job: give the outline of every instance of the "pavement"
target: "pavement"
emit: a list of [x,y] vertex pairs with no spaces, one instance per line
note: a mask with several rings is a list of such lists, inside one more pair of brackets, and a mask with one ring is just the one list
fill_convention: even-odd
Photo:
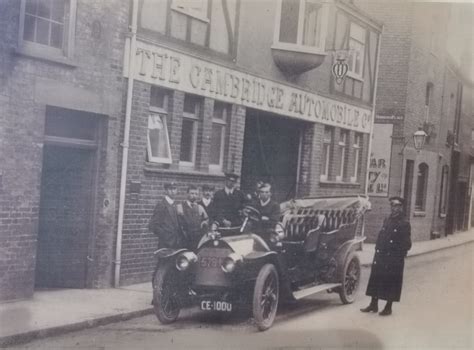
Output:
[[[101,289],[60,289],[35,291],[32,299],[11,302],[0,304],[0,347],[23,343],[36,339],[111,323],[151,314],[153,310],[150,304],[152,297],[151,282],[117,288]],[[412,247],[407,258],[465,244],[474,241],[474,228],[468,231],[456,233],[450,236],[428,241],[414,242]],[[375,244],[364,243],[362,250],[358,252],[362,266],[371,266]]]

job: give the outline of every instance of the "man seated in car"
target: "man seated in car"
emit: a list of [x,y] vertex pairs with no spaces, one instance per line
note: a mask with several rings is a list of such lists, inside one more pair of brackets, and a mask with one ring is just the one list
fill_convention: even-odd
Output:
[[258,193],[258,199],[253,202],[251,206],[252,206],[260,212],[260,217],[258,222],[253,223],[253,230],[268,242],[270,236],[274,231],[276,226],[279,221],[280,217],[280,208],[279,204],[271,199],[271,185],[268,183],[263,183],[259,186]]

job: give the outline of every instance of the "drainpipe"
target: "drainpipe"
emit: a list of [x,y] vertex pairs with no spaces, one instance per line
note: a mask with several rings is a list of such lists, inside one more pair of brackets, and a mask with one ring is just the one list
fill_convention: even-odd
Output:
[[130,46],[128,63],[128,77],[127,92],[126,109],[124,135],[123,142],[121,145],[123,149],[120,184],[118,220],[117,229],[117,237],[115,257],[115,263],[114,286],[119,288],[120,282],[121,252],[122,248],[123,219],[124,215],[125,198],[127,174],[129,145],[130,127],[131,114],[134,80],[134,74],[136,43],[138,9],[138,0],[132,0],[132,23],[130,27]]
[[[382,29],[379,35],[378,42],[376,64],[374,80],[373,108],[372,109],[372,120],[370,133],[369,138],[369,144],[368,149],[366,170],[365,189],[364,193],[367,198],[368,194],[369,176],[370,157],[372,149],[374,125],[375,124],[376,106],[377,89],[378,83],[378,79],[380,60],[381,43],[384,27],[382,24]],[[365,219],[362,225],[361,235],[365,235]]]

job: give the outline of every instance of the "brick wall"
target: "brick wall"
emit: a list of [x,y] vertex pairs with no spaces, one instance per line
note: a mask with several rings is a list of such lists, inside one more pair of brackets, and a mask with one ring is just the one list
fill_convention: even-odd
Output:
[[[118,133],[123,83],[121,75],[124,40],[128,22],[128,5],[119,0],[105,2],[78,0],[75,45],[72,65],[64,65],[50,61],[17,54],[20,1],[7,0],[0,2],[0,119],[0,252],[0,300],[16,299],[30,297],[33,292],[35,272],[35,261],[40,193],[39,188],[42,166],[43,133],[46,105],[55,105],[66,108],[79,109],[108,115],[108,129],[104,130],[100,172],[94,243],[90,251],[93,262],[90,267],[89,287],[110,286],[113,237],[111,230],[115,222],[115,199]],[[92,33],[94,27],[101,29]]]
[[[177,183],[178,191],[177,200],[185,200],[187,187],[191,184],[201,186],[205,184],[212,185],[218,189],[224,187],[224,178],[223,173],[213,173],[209,171],[210,142],[211,138],[214,100],[202,97],[201,111],[199,115],[196,156],[196,164],[194,169],[184,169],[179,163],[181,140],[183,106],[185,94],[179,91],[169,91],[169,105],[167,119],[172,157],[172,165],[167,165],[147,162],[146,151],[150,93],[150,85],[135,81],[133,100],[127,184],[127,189],[123,230],[121,273],[121,284],[126,285],[150,280],[155,264],[153,253],[156,249],[158,241],[156,236],[148,230],[148,224],[157,201],[164,195],[164,184],[172,181]],[[246,110],[243,106],[230,105],[230,116],[227,122],[227,140],[224,151],[224,171],[233,168],[233,172],[240,173],[241,169]],[[140,188],[137,193],[131,193],[130,185],[131,181],[137,182]]]

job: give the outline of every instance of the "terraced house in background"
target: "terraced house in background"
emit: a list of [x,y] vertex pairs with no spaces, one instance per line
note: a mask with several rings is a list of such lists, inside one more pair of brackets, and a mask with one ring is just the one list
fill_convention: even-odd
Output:
[[[473,72],[474,41],[472,33],[473,4],[381,1],[354,1],[384,25],[383,37],[381,46],[374,132],[374,139],[369,167],[369,193],[373,209],[366,219],[366,234],[370,242],[375,239],[382,220],[390,211],[387,196],[402,195],[407,201],[407,214],[412,226],[412,239],[416,241],[439,237],[466,230],[473,226],[472,205],[474,151]],[[420,151],[415,150],[413,135],[419,128],[427,133],[425,144]]]

